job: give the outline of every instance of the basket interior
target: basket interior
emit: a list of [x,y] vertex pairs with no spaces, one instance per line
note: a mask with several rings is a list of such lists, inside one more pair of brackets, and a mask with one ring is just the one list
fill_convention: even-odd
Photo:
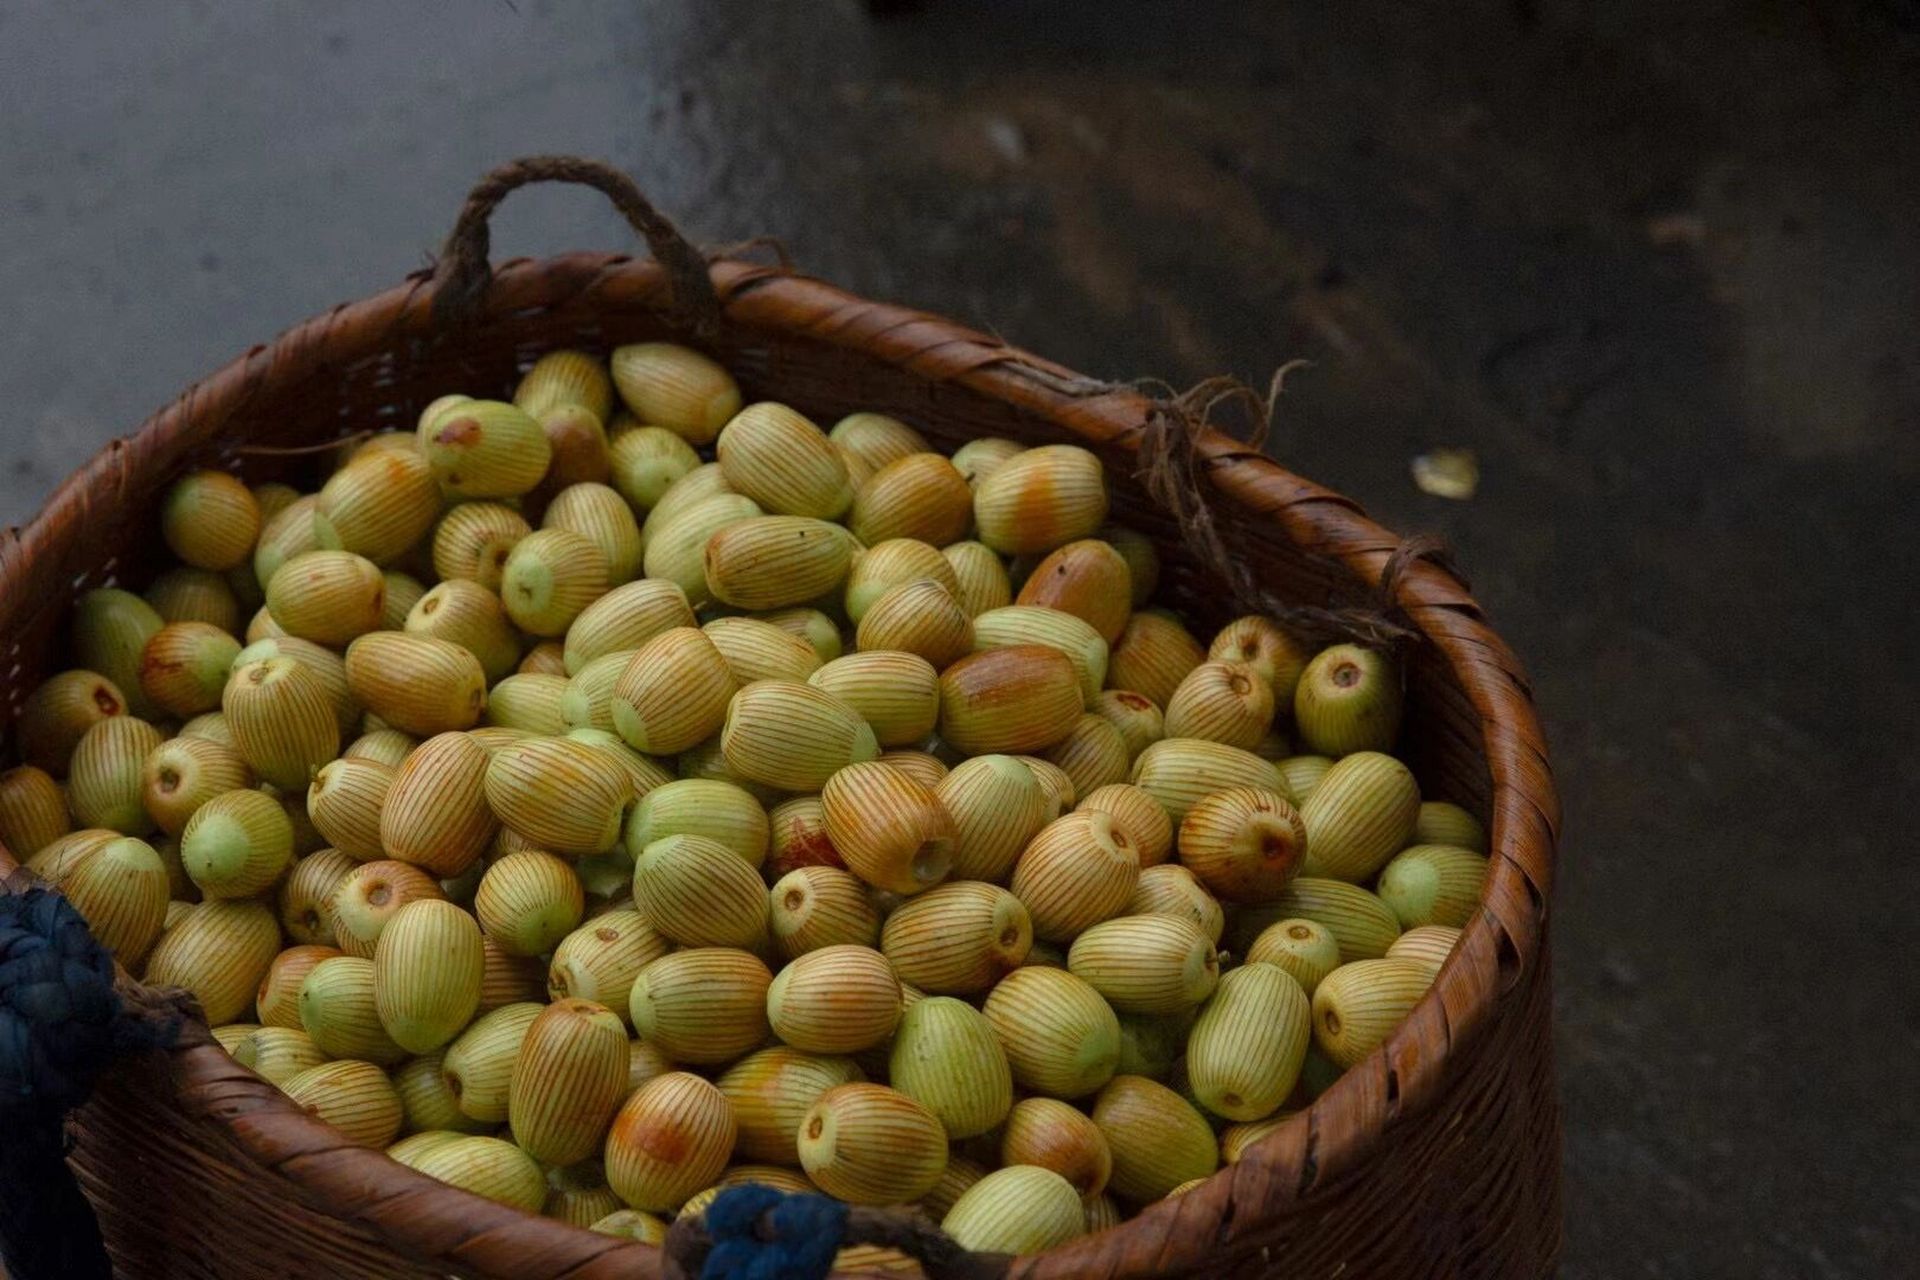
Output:
[[[9,649],[0,702],[8,726],[38,682],[65,666],[66,616],[77,595],[97,586],[143,587],[166,563],[157,533],[157,503],[172,479],[186,470],[209,466],[234,471],[252,482],[283,480],[311,493],[324,477],[326,455],[290,457],[243,452],[253,446],[306,446],[370,430],[412,430],[424,405],[449,392],[506,399],[522,371],[552,349],[575,348],[603,356],[623,342],[689,339],[650,307],[620,307],[577,300],[496,314],[457,333],[398,337],[350,361],[317,364],[297,379],[267,378],[213,415],[189,418],[189,429],[149,456],[155,465],[113,465],[109,501],[90,485],[77,526],[63,528],[37,553],[58,559],[57,590],[0,596]],[[1159,601],[1178,610],[1202,639],[1242,610],[1217,575],[1199,565],[1176,522],[1150,498],[1134,476],[1134,454],[1124,445],[1094,443],[1059,423],[956,382],[936,380],[843,342],[751,325],[730,324],[713,340],[696,343],[733,371],[747,400],[780,399],[826,425],[862,409],[894,415],[918,428],[945,453],[976,436],[1005,436],[1028,444],[1073,443],[1096,449],[1107,463],[1114,519],[1147,533],[1161,550],[1163,570]],[[1447,663],[1428,646],[1413,646],[1407,665],[1406,755],[1428,798],[1453,800],[1487,821],[1490,786],[1476,713]],[[1261,585],[1287,601],[1330,606],[1367,601],[1362,584],[1341,565],[1300,549],[1277,522],[1238,508],[1224,494],[1215,500],[1230,549],[1248,561]],[[92,466],[128,452],[116,441]]]

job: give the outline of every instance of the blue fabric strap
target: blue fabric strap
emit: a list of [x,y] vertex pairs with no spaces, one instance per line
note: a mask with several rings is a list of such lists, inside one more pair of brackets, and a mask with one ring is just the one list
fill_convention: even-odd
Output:
[[[750,1183],[723,1190],[705,1210],[706,1229],[713,1242],[701,1271],[701,1280],[820,1280],[829,1275],[846,1229],[848,1210],[844,1203],[824,1196],[784,1193],[763,1185]],[[764,1214],[768,1239],[759,1233]]]
[[63,896],[38,886],[19,890],[13,882],[0,886],[0,1135],[0,1261],[14,1280],[108,1280],[110,1269],[94,1216],[64,1159],[63,1115],[86,1099],[101,1071],[122,1051],[171,1041],[179,1024],[140,1018],[126,1010],[114,986],[113,956],[93,938],[81,916]]

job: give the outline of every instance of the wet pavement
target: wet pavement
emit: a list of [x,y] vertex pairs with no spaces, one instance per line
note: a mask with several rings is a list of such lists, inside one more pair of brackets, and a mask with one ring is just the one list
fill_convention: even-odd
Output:
[[[1567,834],[1554,918],[1560,1066],[1567,1116],[1568,1276],[1804,1277],[1901,1274],[1920,1250],[1920,1131],[1912,1086],[1920,1023],[1908,906],[1914,897],[1916,480],[1919,476],[1920,16],[1904,1],[1591,6],[1556,0],[1303,6],[940,2],[879,22],[852,3],[107,4],[42,2],[0,7],[0,286],[14,318],[0,358],[0,519],[24,521],[60,476],[198,375],[306,315],[383,286],[425,261],[475,175],[524,151],[571,151],[614,159],[704,241],[777,233],[805,268],[857,291],[944,311],[1100,377],[1266,376],[1296,357],[1273,439],[1276,455],[1402,529],[1444,533],[1535,677],[1564,789]],[[494,224],[500,254],[628,244],[624,229],[585,192],[516,196]],[[1438,445],[1472,448],[1484,478],[1470,503],[1423,496],[1409,480],[1409,458]]]

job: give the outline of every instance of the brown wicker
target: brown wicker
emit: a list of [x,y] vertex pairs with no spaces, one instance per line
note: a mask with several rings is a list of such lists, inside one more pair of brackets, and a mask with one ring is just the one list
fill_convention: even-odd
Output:
[[[230,466],[256,479],[295,472],[311,459],[241,452],[244,446],[309,444],[367,428],[411,427],[424,404],[445,391],[504,394],[530,360],[547,350],[664,338],[694,340],[734,370],[749,395],[778,397],[825,421],[860,408],[899,415],[945,448],[981,434],[1085,444],[1109,463],[1116,515],[1161,541],[1172,599],[1206,623],[1223,622],[1233,604],[1133,476],[1155,405],[935,316],[861,298],[783,268],[719,257],[709,267],[720,310],[683,282],[678,306],[659,262],[597,252],[510,262],[485,279],[485,213],[513,185],[551,175],[624,190],[595,171],[530,162],[502,170],[482,185],[440,270],[315,317],[212,374],[67,480],[31,524],[0,537],[0,617],[10,644],[4,687],[8,722],[39,679],[63,667],[64,621],[76,592],[151,572],[156,499],[187,466]],[[1397,619],[1420,634],[1408,651],[1408,749],[1427,795],[1457,800],[1490,822],[1493,856],[1483,905],[1428,996],[1384,1046],[1292,1121],[1192,1194],[1154,1205],[1126,1225],[1010,1265],[1016,1278],[1170,1275],[1531,1276],[1550,1271],[1560,1242],[1559,1131],[1551,1052],[1547,912],[1559,811],[1526,676],[1460,581],[1435,563],[1401,559],[1390,588]],[[99,1212],[112,1254],[126,1276],[328,1276],[651,1277],[663,1273],[660,1252],[513,1211],[426,1179],[312,1121],[193,1028],[178,1049],[117,1067],[77,1117],[72,1163]],[[1354,506],[1220,433],[1200,431],[1194,456],[1229,546],[1267,592],[1330,609],[1368,602],[1400,540]],[[684,277],[692,255],[657,213],[648,221],[622,203]]]

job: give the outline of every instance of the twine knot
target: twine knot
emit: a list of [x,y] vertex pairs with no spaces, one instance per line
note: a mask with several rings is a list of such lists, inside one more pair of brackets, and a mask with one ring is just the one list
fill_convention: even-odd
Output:
[[841,1248],[868,1244],[895,1250],[916,1260],[929,1280],[1003,1280],[1010,1259],[1001,1254],[973,1253],[962,1248],[923,1215],[908,1209],[849,1205],[821,1195],[784,1193],[764,1185],[749,1183],[722,1191],[702,1214],[682,1215],[671,1225],[664,1247],[667,1277],[676,1280],[825,1280]]
[[713,1243],[700,1273],[701,1280],[820,1280],[829,1274],[845,1231],[848,1209],[842,1202],[820,1195],[787,1195],[764,1185],[748,1184],[724,1190],[706,1209],[706,1226]]
[[63,1116],[86,1099],[102,1071],[120,1052],[172,1042],[179,1029],[179,1014],[160,1002],[153,1010],[128,1010],[116,991],[114,957],[94,938],[80,914],[63,896],[39,886],[21,887],[16,883],[0,884],[0,1133],[0,1264],[16,1280],[104,1280],[112,1274],[93,1214],[65,1161]]
[[10,1124],[58,1116],[86,1099],[97,1077],[141,1023],[127,1021],[114,986],[113,956],[93,938],[83,918],[62,895],[38,887],[0,897],[0,1112]]

